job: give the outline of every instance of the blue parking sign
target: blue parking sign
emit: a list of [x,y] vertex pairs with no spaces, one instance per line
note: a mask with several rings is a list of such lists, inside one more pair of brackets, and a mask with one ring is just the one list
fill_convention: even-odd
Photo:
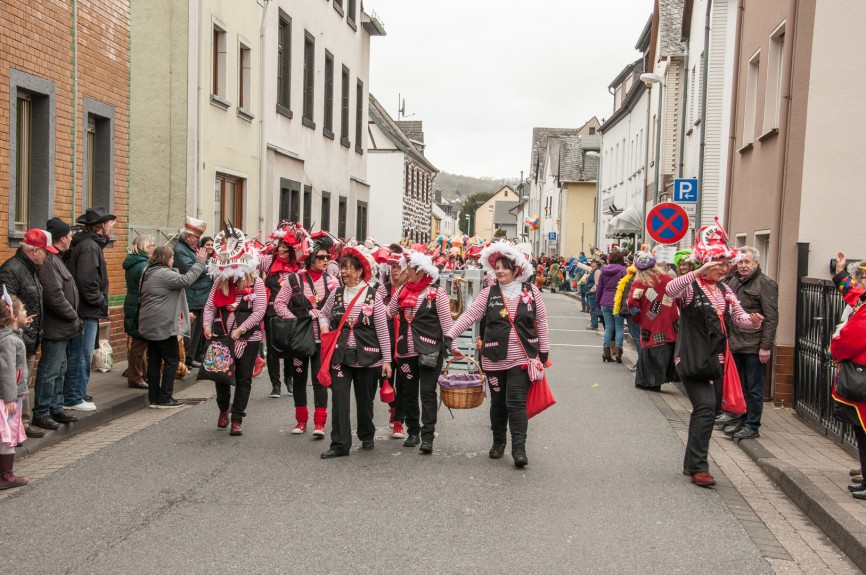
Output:
[[673,199],[675,203],[694,203],[698,201],[699,191],[697,179],[674,179]]
[[553,231],[555,232],[549,232],[548,235],[548,240],[552,242],[557,240],[557,232]]

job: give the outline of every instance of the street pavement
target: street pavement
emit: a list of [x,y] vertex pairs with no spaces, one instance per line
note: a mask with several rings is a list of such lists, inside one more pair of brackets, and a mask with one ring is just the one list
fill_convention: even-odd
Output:
[[525,470],[514,469],[510,455],[497,462],[486,457],[491,442],[486,404],[476,410],[440,411],[433,456],[425,456],[388,437],[386,405],[377,403],[378,442],[371,453],[354,448],[350,457],[327,461],[318,458],[328,442],[290,434],[294,409],[290,396],[269,400],[266,377],[256,379],[242,438],[215,428],[216,410],[209,385],[196,383],[181,395],[210,399],[174,412],[145,409],[42,451],[19,463],[22,472],[36,472],[34,483],[0,499],[0,537],[9,553],[3,558],[4,572],[127,573],[388,573],[712,573],[833,572],[825,569],[794,570],[795,559],[759,531],[742,508],[749,507],[723,472],[714,466],[721,487],[715,491],[694,487],[682,473],[682,431],[658,405],[658,396],[634,389],[631,375],[622,365],[602,364],[599,334],[585,331],[585,317],[570,297],[547,295],[554,363],[548,374],[558,404],[531,420],[527,447],[530,463]]

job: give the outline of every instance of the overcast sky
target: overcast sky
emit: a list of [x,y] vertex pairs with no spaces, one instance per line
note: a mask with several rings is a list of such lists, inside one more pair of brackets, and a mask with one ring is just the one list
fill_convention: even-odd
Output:
[[423,121],[428,158],[442,171],[465,175],[515,178],[529,168],[532,127],[578,128],[595,114],[600,120],[612,114],[613,98],[606,88],[625,66],[641,55],[633,48],[652,10],[654,0],[364,0],[365,11],[376,11],[388,35],[371,39],[370,90],[396,120],[399,93],[405,98],[407,119]]

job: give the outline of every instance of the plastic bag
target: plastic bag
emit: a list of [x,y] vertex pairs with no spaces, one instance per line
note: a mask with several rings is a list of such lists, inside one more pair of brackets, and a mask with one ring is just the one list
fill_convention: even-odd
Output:
[[113,350],[108,340],[101,340],[98,348],[95,349],[93,355],[92,368],[104,373],[110,371],[113,365]]

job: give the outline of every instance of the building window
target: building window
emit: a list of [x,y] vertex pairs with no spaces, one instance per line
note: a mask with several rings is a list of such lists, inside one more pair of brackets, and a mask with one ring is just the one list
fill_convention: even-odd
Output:
[[333,0],[333,5],[335,10],[342,16],[344,15],[343,2],[343,0]]
[[312,196],[312,186],[304,186],[303,199],[303,227],[307,230],[311,230],[311,218]]
[[595,135],[596,133],[596,128],[594,127],[590,127],[589,130],[589,135]]
[[347,0],[346,8],[347,12],[347,22],[353,29],[357,30],[356,26],[357,18],[357,0]]
[[330,204],[331,196],[329,192],[322,192],[321,217],[321,221],[320,230],[330,231],[330,224],[331,206]]
[[284,12],[280,9],[279,14],[278,43],[278,52],[277,91],[277,112],[291,118],[292,116],[290,100],[291,72],[291,18]]
[[212,95],[223,102],[227,104],[226,99],[227,95],[226,88],[227,43],[227,36],[225,28],[214,22],[212,34]]
[[305,30],[304,51],[304,61],[303,114],[303,124],[310,128],[315,129],[314,117],[314,92],[315,70],[315,37]]
[[250,47],[241,42],[239,46],[238,89],[238,100],[240,109],[248,111],[252,109],[252,101],[251,96],[252,80],[251,76],[252,64],[251,51]]
[[87,122],[85,134],[82,181],[83,185],[83,209],[96,206],[103,206],[109,209],[113,208],[114,156],[114,108],[85,96],[83,104],[84,116]]
[[770,35],[767,69],[767,76],[766,94],[764,104],[763,127],[763,134],[767,134],[779,127],[779,120],[781,104],[782,82],[784,59],[785,21]]
[[740,248],[746,245],[747,235],[744,233],[740,233],[735,236],[735,239],[736,247]]
[[367,237],[367,203],[358,201],[357,204],[356,238],[361,241]]
[[342,73],[341,98],[341,144],[346,147],[350,147],[350,142],[348,138],[349,134],[349,125],[350,75],[349,70],[346,66],[342,66]]
[[337,234],[339,238],[346,238],[347,236],[346,232],[347,206],[347,199],[344,197],[339,197],[338,204],[338,232]]
[[279,219],[283,221],[297,222],[300,221],[301,207],[301,186],[300,182],[290,180],[281,178],[280,185],[280,196]]
[[217,173],[215,178],[214,197],[214,215],[215,229],[221,229],[223,221],[228,221],[234,226],[243,227],[244,183],[243,179],[223,174]]
[[749,59],[747,77],[743,132],[743,146],[752,143],[754,139],[756,119],[757,89],[759,75],[760,59],[760,50]]
[[333,128],[334,87],[334,56],[326,50],[325,55],[324,106],[324,123],[323,132],[325,136],[333,139],[334,135]]
[[29,229],[31,192],[31,159],[33,150],[32,139],[32,101],[29,95],[20,92],[17,98],[15,166],[16,183],[14,200],[10,204],[12,211],[12,230],[23,233]]
[[759,264],[762,270],[768,270],[770,245],[770,232],[767,230],[755,232],[755,247],[759,252]]
[[356,100],[355,135],[355,151],[358,153],[363,153],[362,142],[362,129],[364,93],[364,89],[363,82],[359,79],[356,86]]

